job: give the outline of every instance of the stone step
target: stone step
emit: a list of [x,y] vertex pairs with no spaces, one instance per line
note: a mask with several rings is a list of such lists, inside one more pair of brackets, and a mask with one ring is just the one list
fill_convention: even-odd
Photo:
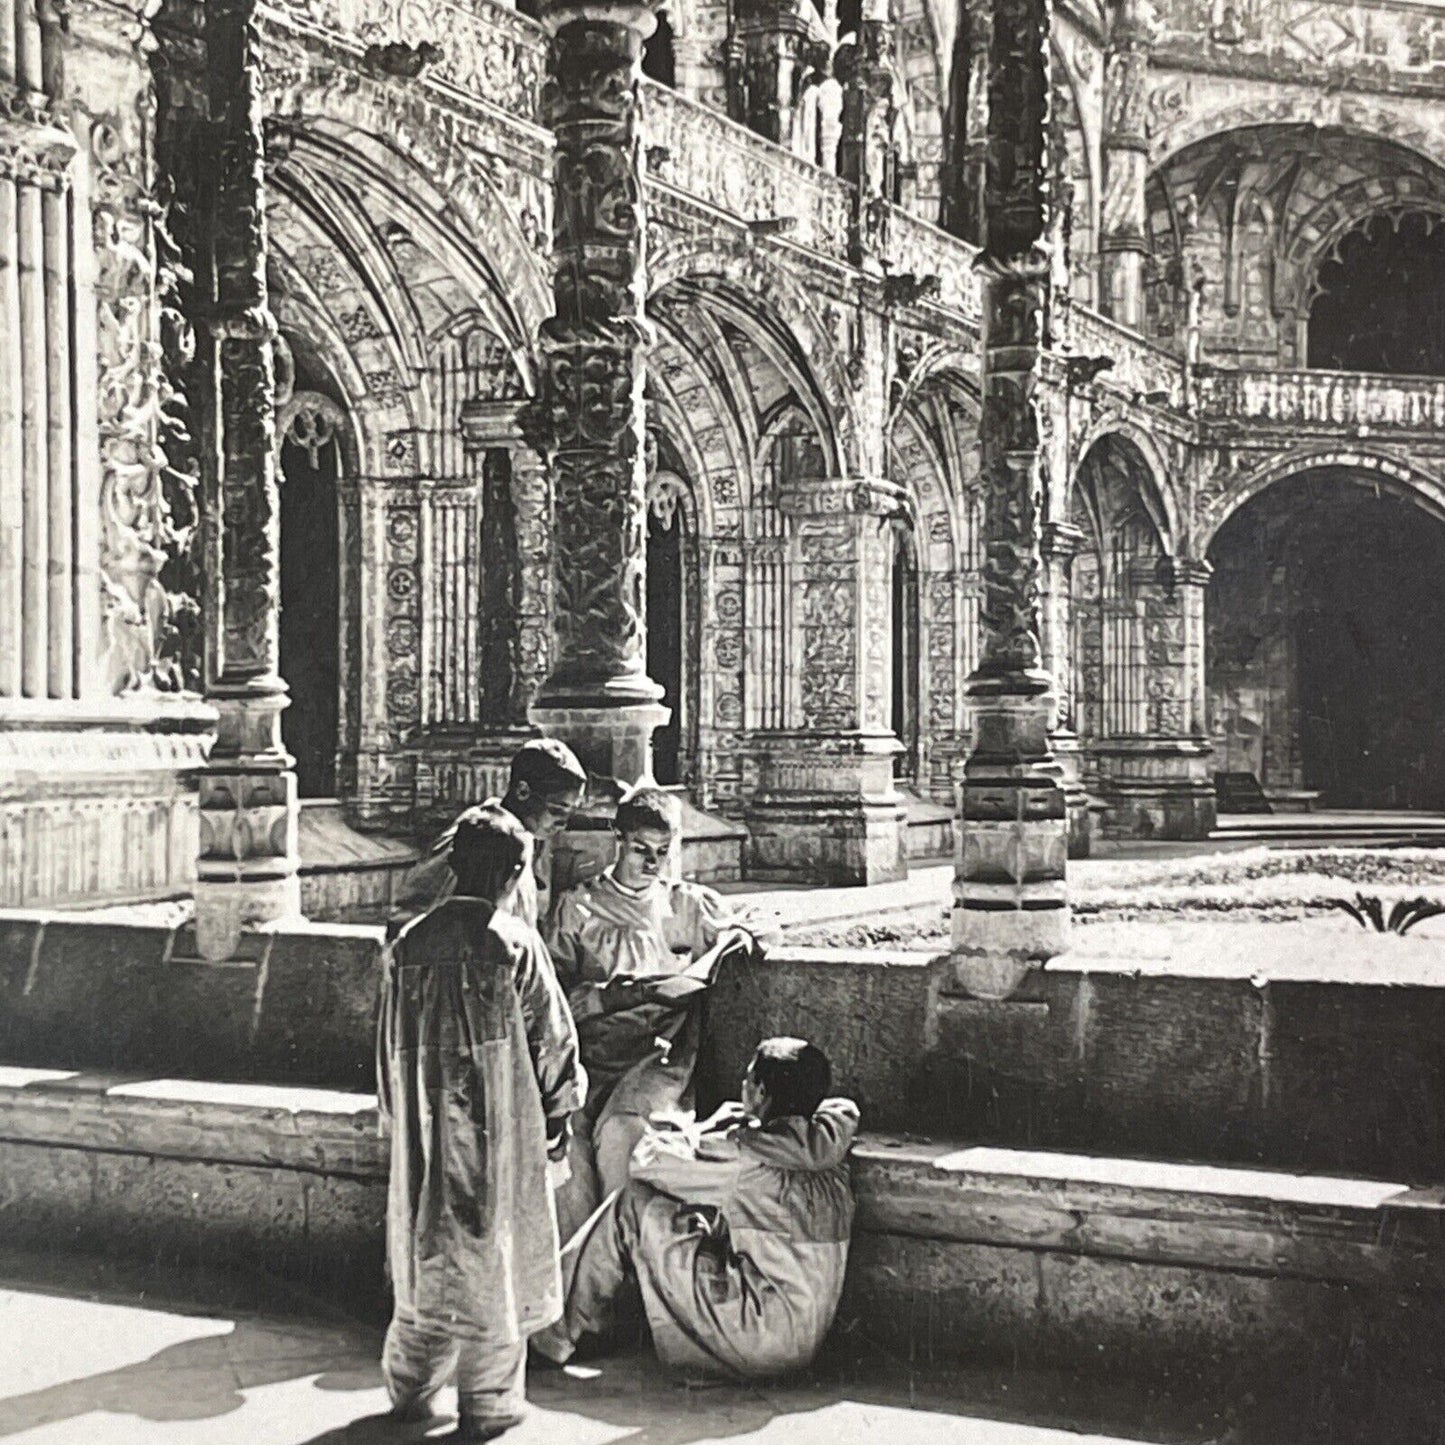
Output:
[[[917,1358],[1011,1357],[1064,1365],[1095,1364],[1105,1355],[1145,1368],[1171,1359],[1280,1353],[1308,1340],[1408,1333],[1436,1340],[1445,1288],[1441,1193],[1382,1181],[980,1147],[867,1133],[855,1148],[853,1171],[859,1208],[842,1326]],[[330,1090],[153,1078],[0,1067],[0,1235],[13,1244],[245,1263],[297,1278],[380,1282],[388,1152],[371,1095]]]

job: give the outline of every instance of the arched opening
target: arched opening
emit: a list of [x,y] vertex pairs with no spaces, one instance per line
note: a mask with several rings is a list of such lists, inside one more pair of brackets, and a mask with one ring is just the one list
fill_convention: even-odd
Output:
[[290,691],[290,703],[282,715],[283,743],[294,758],[299,793],[304,799],[336,796],[341,687],[340,630],[341,541],[338,484],[342,478],[341,415],[334,402],[320,393],[297,391],[279,415],[281,484],[280,493],[280,669]]
[[685,593],[685,513],[682,504],[687,485],[675,471],[659,470],[650,481],[647,533],[647,663],[649,676],[664,688],[663,705],[671,710],[668,723],[653,734],[654,772],[657,782],[667,785],[684,782],[684,741],[687,718],[685,660],[687,623]]
[[676,88],[676,73],[674,35],[672,25],[665,13],[657,13],[656,27],[644,44],[642,68],[644,74],[655,81],[670,88]]
[[1072,565],[1074,694],[1079,735],[1089,740],[1139,738],[1166,731],[1150,676],[1150,636],[1164,600],[1156,577],[1166,552],[1162,524],[1147,463],[1133,442],[1120,435],[1107,435],[1094,444],[1084,458],[1072,495],[1070,520],[1084,532],[1087,542]]
[[1309,322],[1309,365],[1332,370],[1390,372],[1413,376],[1445,376],[1445,229],[1430,212],[1409,211],[1402,215],[1375,214],[1348,233],[1320,267]]
[[895,757],[894,769],[896,779],[916,784],[919,776],[921,728],[920,723],[920,652],[919,566],[913,530],[906,519],[896,519],[892,528],[893,543],[891,629],[892,653],[892,728],[903,748]]
[[1217,769],[1256,776],[1266,793],[1317,793],[1321,806],[1350,809],[1445,809],[1445,589],[1445,526],[1409,499],[1384,490],[1369,473],[1328,467],[1280,481],[1241,506],[1223,525],[1208,551],[1214,569],[1207,595],[1207,671]]

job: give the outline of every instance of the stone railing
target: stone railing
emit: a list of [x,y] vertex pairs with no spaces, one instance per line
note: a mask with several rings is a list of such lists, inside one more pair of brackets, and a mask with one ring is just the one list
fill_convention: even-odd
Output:
[[1361,435],[1370,431],[1445,432],[1445,378],[1385,375],[1329,371],[1205,371],[1199,377],[1198,401],[1201,420],[1248,422],[1272,426],[1345,430]]
[[976,248],[924,220],[895,208],[889,215],[887,253],[890,270],[895,274],[936,275],[941,281],[936,299],[941,305],[975,320],[981,316],[981,287],[974,265],[977,254]]
[[546,37],[539,25],[510,7],[487,0],[319,0],[262,0],[261,12],[298,31],[338,36],[359,47],[403,43],[417,48],[428,42],[440,52],[424,70],[425,81],[447,87],[525,121],[538,122],[546,55]]
[[1090,310],[1074,305],[1067,305],[1058,311],[1056,346],[1066,354],[1112,358],[1114,365],[1102,373],[1103,379],[1163,404],[1178,407],[1183,404],[1185,371],[1183,360],[1150,343],[1133,331]]
[[652,81],[644,81],[643,129],[649,154],[649,179],[744,222],[780,222],[778,235],[830,259],[846,257],[851,190],[841,179],[795,156],[717,112]]

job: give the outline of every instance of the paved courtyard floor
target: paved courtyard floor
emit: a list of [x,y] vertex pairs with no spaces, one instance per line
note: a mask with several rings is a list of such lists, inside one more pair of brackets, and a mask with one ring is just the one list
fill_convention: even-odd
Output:
[[[0,1439],[11,1445],[400,1445],[425,1437],[388,1421],[376,1362],[381,1330],[343,1307],[272,1282],[228,1275],[141,1269],[90,1260],[0,1254]],[[697,1445],[716,1440],[748,1445],[1119,1445],[1209,1440],[1220,1432],[1210,1410],[1124,1387],[1116,1380],[1051,1379],[1034,1372],[970,1370],[932,1378],[895,1359],[839,1360],[800,1383],[764,1388],[689,1389],[670,1381],[646,1352],[532,1376],[532,1416],[504,1438],[511,1445]]]

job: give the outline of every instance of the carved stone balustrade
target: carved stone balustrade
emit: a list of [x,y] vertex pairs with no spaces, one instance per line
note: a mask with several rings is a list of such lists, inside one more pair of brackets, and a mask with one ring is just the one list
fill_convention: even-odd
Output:
[[423,43],[432,45],[436,52],[424,69],[426,81],[517,119],[538,123],[546,56],[546,38],[539,26],[512,8],[485,0],[431,0],[424,6],[408,0],[269,0],[260,8],[262,23],[280,23],[299,33],[344,38],[369,66],[377,64],[378,49],[367,50],[378,42],[404,43],[417,55]]
[[888,226],[887,256],[890,273],[920,276],[937,276],[939,285],[933,301],[976,324],[982,313],[982,290],[976,266],[977,248],[920,218],[894,208]]
[[663,86],[643,80],[642,129],[650,160],[648,184],[672,190],[745,223],[776,223],[783,239],[837,261],[846,260],[851,189],[845,181],[769,142],[726,117]]
[[1374,434],[1422,433],[1437,436],[1445,431],[1445,378],[1378,375],[1329,371],[1218,371],[1204,371],[1198,379],[1198,415],[1205,424],[1226,424],[1230,430],[1242,423],[1266,430],[1336,434],[1364,437]]
[[1186,369],[1182,359],[1148,342],[1135,332],[1091,310],[1074,305],[1061,307],[1056,315],[1054,344],[1068,353],[1093,358],[1109,357],[1114,364],[1102,373],[1106,382],[1157,404],[1178,408],[1183,407],[1186,391]]

